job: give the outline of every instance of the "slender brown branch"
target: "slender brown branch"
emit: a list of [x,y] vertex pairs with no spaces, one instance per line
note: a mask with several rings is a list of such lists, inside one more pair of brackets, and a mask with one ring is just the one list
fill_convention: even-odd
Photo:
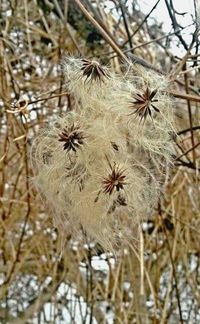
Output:
[[124,7],[121,1],[122,0],[119,0],[119,4],[121,11],[124,23],[125,29],[127,34],[128,42],[131,50],[133,48],[132,39],[129,29],[127,21],[126,14],[124,10]]
[[[191,104],[190,100],[187,100],[188,112],[189,118],[189,122],[191,133],[191,141],[193,149],[192,151],[193,159],[193,163],[195,164],[196,155],[195,152],[195,145],[193,129],[193,124],[192,115]],[[187,94],[189,93],[188,80],[187,74],[184,74],[185,85],[185,89]],[[186,63],[184,66],[184,70],[186,70]]]
[[190,100],[196,102],[200,102],[200,96],[197,96],[189,94],[185,93],[187,94],[184,94],[170,90],[171,91],[168,91],[169,94],[176,98],[184,99],[186,100]]
[[[151,14],[155,9],[160,1],[161,0],[158,0],[155,5],[154,5],[150,11],[144,18],[137,28],[132,34],[131,36],[130,34],[130,38],[133,38],[135,35],[141,28],[148,19]],[[128,39],[123,43],[122,47],[123,47],[128,43],[129,39]]]
[[103,37],[110,45],[116,52],[119,56],[129,64],[130,63],[126,56],[123,53],[116,43],[110,37],[100,25],[91,15],[87,10],[82,4],[80,0],[75,0],[76,3],[80,9],[86,17],[99,31],[101,33]]
[[176,160],[178,160],[182,157],[188,154],[189,152],[194,151],[194,149],[198,147],[200,144],[200,142],[197,143],[192,147],[182,154],[175,159]]
[[[178,132],[177,131],[177,135],[181,135],[190,131],[191,131],[191,128],[187,128],[187,129],[182,130]],[[193,131],[198,130],[200,130],[200,126],[194,126],[192,127]]]

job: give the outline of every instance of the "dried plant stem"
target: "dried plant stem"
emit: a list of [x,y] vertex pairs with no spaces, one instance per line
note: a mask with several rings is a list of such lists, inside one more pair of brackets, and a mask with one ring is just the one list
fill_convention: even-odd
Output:
[[[188,129],[184,129],[182,130],[177,132],[177,135],[181,135],[186,133],[190,131],[192,129],[190,128],[186,128]],[[200,129],[200,125],[198,126],[193,126],[192,130],[193,128],[193,131],[198,130]]]
[[142,295],[144,295],[144,240],[142,230],[140,227],[140,266],[141,272],[140,270],[141,274],[141,286],[140,284],[141,288],[140,293]]
[[129,60],[127,58],[120,49],[117,45],[110,37],[105,31],[99,24],[91,15],[87,10],[82,4],[80,0],[75,0],[76,3],[80,9],[83,13],[88,19],[99,31],[105,39],[116,52],[117,54],[129,64],[130,64]]
[[53,0],[55,6],[59,15],[62,20],[69,35],[76,48],[81,55],[83,55],[82,51],[79,46],[78,43],[75,38],[71,30],[71,25],[70,27],[66,21],[66,18],[64,16],[59,3],[57,0]]
[[[193,149],[192,152],[193,158],[193,162],[195,166],[196,157],[195,150],[195,145],[193,129],[193,123],[192,116],[191,105],[190,100],[187,100],[188,111],[189,119],[189,124],[191,132],[191,141]],[[185,89],[187,94],[189,93],[188,80],[187,74],[184,74],[185,85]],[[184,70],[186,70],[186,65],[184,65]]]
[[189,100],[196,102],[200,102],[200,96],[196,96],[192,95],[185,93],[187,94],[184,94],[170,90],[169,89],[168,93],[173,96],[173,97],[182,99]]
[[[143,25],[148,19],[151,14],[155,9],[160,1],[161,0],[158,0],[155,4],[150,11],[144,18],[137,28],[130,36],[131,40],[133,38],[138,31],[140,31],[140,30]],[[129,41],[129,37],[123,44],[122,46],[124,47]]]
[[182,157],[188,154],[189,152],[194,151],[195,147],[196,149],[200,144],[200,142],[197,143],[185,152],[182,152],[184,153],[180,155],[174,160],[178,160]]
[[[180,299],[180,295],[178,287],[178,283],[176,269],[174,261],[175,257],[176,250],[177,246],[177,239],[179,231],[180,225],[181,224],[177,224],[175,234],[175,238],[173,242],[173,246],[171,249],[169,236],[165,228],[164,227],[164,231],[166,238],[166,243],[168,248],[171,265],[171,281],[173,280],[172,278],[174,278],[175,285],[175,289],[178,306],[179,315],[180,319],[180,323],[183,324],[182,312]],[[161,219],[163,219],[162,212],[161,213],[160,202],[158,205],[159,215]],[[172,288],[172,282],[170,285],[170,288]],[[172,289],[169,289],[169,294],[171,290]],[[161,321],[162,323],[164,322],[162,321]],[[165,305],[167,306],[166,303]]]
[[6,287],[8,285],[13,276],[18,262],[20,262],[19,255],[20,257],[21,249],[22,245],[24,236],[26,232],[26,228],[30,214],[31,210],[31,205],[30,201],[31,197],[30,198],[29,181],[29,169],[27,157],[27,143],[25,142],[24,146],[26,147],[24,151],[24,158],[26,174],[26,181],[27,199],[27,210],[25,216],[23,225],[19,240],[18,245],[16,252],[15,259],[12,265],[8,275],[6,279],[2,285]]

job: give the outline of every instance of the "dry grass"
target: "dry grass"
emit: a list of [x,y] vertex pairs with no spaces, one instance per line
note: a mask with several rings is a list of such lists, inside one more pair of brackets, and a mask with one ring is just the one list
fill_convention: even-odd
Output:
[[[151,29],[147,32],[147,24],[141,24],[145,17],[139,12],[130,16],[122,2],[118,10],[121,21],[98,7],[94,8],[89,1],[21,1],[2,1],[0,15],[1,30],[0,45],[0,208],[1,215],[0,236],[0,265],[1,279],[0,294],[1,298],[0,311],[0,322],[5,323],[34,323],[46,323],[50,312],[46,308],[51,306],[51,323],[63,323],[58,311],[66,310],[69,314],[69,323],[87,323],[92,323],[94,316],[98,323],[106,323],[108,314],[114,317],[113,323],[198,323],[200,319],[199,309],[200,303],[199,237],[200,233],[199,220],[200,203],[199,194],[200,147],[199,82],[199,69],[198,38],[194,38],[182,59],[177,60],[164,43],[152,42],[146,47],[146,43],[152,40]],[[76,243],[68,233],[63,247],[63,239],[54,227],[48,205],[43,201],[44,197],[38,194],[33,184],[33,172],[30,160],[30,147],[40,128],[45,126],[64,114],[77,108],[76,99],[65,85],[61,70],[61,60],[69,53],[89,58],[96,57],[120,75],[124,72],[131,57],[148,72],[160,70],[165,73],[170,81],[169,91],[172,95],[174,113],[176,117],[176,130],[178,134],[175,139],[174,165],[165,171],[167,176],[159,202],[153,213],[142,225],[139,235],[132,228],[132,236],[137,238],[134,242],[118,250],[114,257],[104,253],[99,245],[91,243],[88,237],[83,235],[82,241],[77,237]],[[99,270],[94,266],[98,256],[107,267],[105,271]],[[120,48],[118,42],[119,37],[129,45]],[[134,53],[127,57],[125,53],[134,44]],[[74,320],[75,314],[82,309],[82,317]],[[82,7],[80,3],[84,3],[84,19],[81,12]],[[138,29],[132,40],[130,34]],[[156,38],[165,37],[158,32]],[[84,301],[89,308],[85,312]],[[75,298],[70,287],[75,289]],[[137,74],[137,63],[134,67]],[[81,8],[75,7],[75,2]]]

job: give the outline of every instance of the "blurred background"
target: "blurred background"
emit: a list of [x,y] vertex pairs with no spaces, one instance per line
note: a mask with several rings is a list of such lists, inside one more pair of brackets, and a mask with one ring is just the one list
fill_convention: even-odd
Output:
[[[0,211],[0,323],[89,323],[200,323],[200,184],[199,180],[200,162],[200,63],[198,17],[199,8],[197,1],[160,0],[156,1],[98,0],[0,0]],[[65,84],[61,66],[62,60],[69,54],[90,59],[94,58],[109,66],[119,74],[123,71],[125,58],[146,68],[166,75],[170,81],[169,91],[173,99],[177,134],[174,138],[174,164],[170,169],[159,204],[152,216],[141,223],[142,233],[140,239],[136,240],[135,245],[122,248],[114,254],[103,250],[100,246],[88,239],[84,241],[72,239],[70,235],[66,238],[66,245],[62,245],[63,239],[53,226],[51,214],[33,185],[33,172],[30,160],[30,147],[40,128],[73,109],[74,101]]]

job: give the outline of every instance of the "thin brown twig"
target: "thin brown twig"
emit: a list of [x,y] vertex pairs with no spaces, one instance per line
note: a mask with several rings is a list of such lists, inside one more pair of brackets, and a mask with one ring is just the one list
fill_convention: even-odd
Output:
[[[180,323],[183,324],[182,310],[181,306],[180,295],[178,287],[178,282],[177,278],[176,267],[174,261],[173,251],[170,245],[170,241],[169,236],[164,226],[164,232],[166,237],[166,241],[169,253],[170,259],[171,264],[173,271],[174,282],[176,295],[178,306],[179,315],[180,319]],[[160,216],[162,220],[163,218],[161,210],[159,212],[159,216]],[[159,205],[160,206],[160,202]],[[160,209],[160,207],[158,208]]]
[[[196,157],[195,150],[195,145],[193,129],[193,124],[192,115],[191,104],[190,100],[187,100],[188,111],[189,119],[189,124],[191,131],[191,141],[193,149],[192,151],[193,159],[193,163],[195,164]],[[185,89],[187,94],[189,93],[188,80],[187,74],[184,74],[185,85]],[[184,70],[186,70],[186,63],[184,66]]]
[[180,159],[182,157],[186,155],[190,152],[192,151],[193,152],[195,148],[197,148],[200,144],[200,142],[197,143],[185,152],[182,153],[184,154],[182,154],[176,158],[175,157],[175,161]]
[[[148,19],[153,11],[154,11],[160,1],[161,0],[158,0],[155,5],[154,5],[150,11],[144,18],[137,28],[132,34],[131,36],[130,34],[130,38],[133,38],[138,31],[140,30],[143,25]],[[127,44],[129,40],[128,39],[123,43],[122,47],[123,47]]]
[[132,47],[133,49],[132,39],[129,29],[127,19],[126,14],[124,10],[124,6],[121,0],[119,0],[119,5],[121,10],[122,16],[124,23],[125,28],[129,44],[131,50]]
[[168,91],[167,91],[170,95],[176,98],[185,99],[183,100],[188,100],[196,102],[200,102],[200,96],[197,96],[186,93],[187,94],[183,94],[179,92],[175,92],[175,91],[170,90]]
[[[26,175],[26,181],[27,201],[27,210],[25,216],[23,225],[19,240],[18,245],[16,252],[15,259],[13,263],[9,273],[6,279],[3,284],[3,286],[7,286],[8,282],[9,283],[13,276],[18,262],[20,261],[19,258],[23,241],[24,236],[26,232],[27,225],[31,210],[31,200],[29,182],[29,170],[28,157],[27,142],[25,138],[24,143],[24,160]],[[26,124],[24,124],[24,128],[27,134],[28,134],[28,130]]]
[[129,60],[127,58],[123,53],[116,43],[110,37],[100,25],[91,15],[87,10],[82,4],[80,0],[75,0],[76,3],[80,9],[83,13],[93,25],[97,28],[104,38],[116,52],[117,54],[129,64],[130,64]]
[[[177,135],[181,135],[190,131],[191,131],[191,128],[186,128],[188,129],[184,129],[182,130],[177,132]],[[194,126],[192,127],[193,131],[198,130],[200,130],[200,125],[198,126]]]

